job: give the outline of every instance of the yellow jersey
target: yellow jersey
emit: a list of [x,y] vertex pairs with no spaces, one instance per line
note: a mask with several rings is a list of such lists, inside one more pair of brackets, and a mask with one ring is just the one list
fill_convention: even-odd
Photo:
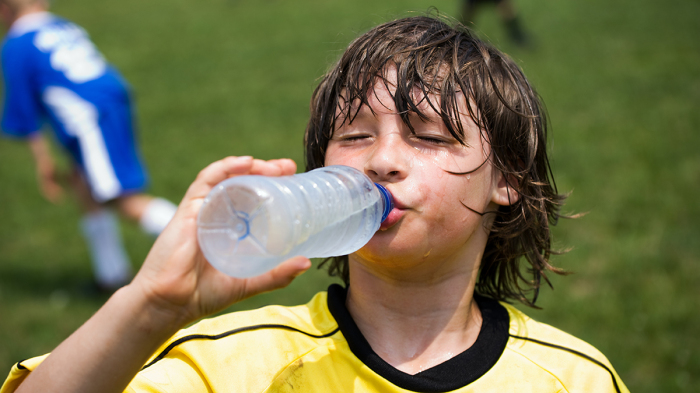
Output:
[[[250,311],[238,312],[204,320],[176,334],[157,351],[129,385],[125,392],[302,392],[314,393],[345,392],[387,393],[398,392],[520,392],[583,392],[629,392],[606,358],[592,346],[551,326],[534,321],[513,307],[481,296],[474,295],[483,317],[482,327],[474,345],[464,352],[440,364],[414,375],[403,373],[382,360],[372,349],[355,324],[345,306],[346,289],[334,283],[326,292],[320,292],[306,305],[292,307],[272,306]],[[14,366],[0,393],[10,393],[43,360],[44,356],[20,362]]]

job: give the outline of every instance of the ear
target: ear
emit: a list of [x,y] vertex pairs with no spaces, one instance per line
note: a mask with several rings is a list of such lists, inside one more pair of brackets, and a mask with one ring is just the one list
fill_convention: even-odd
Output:
[[494,185],[492,198],[492,202],[502,206],[510,206],[519,200],[519,195],[518,191],[519,185],[517,179],[514,175],[504,175],[501,171],[497,171],[494,175]]

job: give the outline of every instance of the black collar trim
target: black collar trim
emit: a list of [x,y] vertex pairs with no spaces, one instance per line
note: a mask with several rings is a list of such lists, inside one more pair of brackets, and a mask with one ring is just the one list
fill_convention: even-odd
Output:
[[375,372],[398,387],[417,392],[442,392],[454,390],[474,382],[494,366],[505,349],[509,336],[509,317],[506,309],[495,300],[477,295],[474,296],[483,318],[482,326],[476,341],[470,348],[458,355],[438,365],[414,375],[407,374],[394,368],[378,356],[372,349],[350,315],[345,305],[347,290],[338,284],[333,284],[328,289],[328,308],[335,319],[352,352],[367,366]]

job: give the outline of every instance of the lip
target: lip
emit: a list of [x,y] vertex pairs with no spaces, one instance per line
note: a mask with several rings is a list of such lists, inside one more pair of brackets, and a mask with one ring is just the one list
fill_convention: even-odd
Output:
[[385,186],[389,192],[391,194],[392,198],[393,205],[395,209],[404,210],[408,207],[398,199],[396,197],[395,193]]
[[406,205],[396,198],[395,194],[391,190],[387,190],[392,194],[393,208],[389,213],[387,217],[381,224],[379,230],[382,231],[386,230],[397,224],[405,214]]
[[390,212],[385,220],[381,224],[379,230],[382,231],[386,230],[397,224],[401,219],[406,212],[402,209],[395,207]]

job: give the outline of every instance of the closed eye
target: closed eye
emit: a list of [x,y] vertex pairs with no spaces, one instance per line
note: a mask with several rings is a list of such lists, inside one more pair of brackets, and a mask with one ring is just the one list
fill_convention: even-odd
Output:
[[448,143],[447,141],[435,137],[425,136],[418,136],[417,138],[421,140],[422,141],[437,145],[440,145]]
[[347,143],[351,144],[359,142],[368,139],[372,137],[372,135],[365,133],[337,133],[332,136],[331,140],[342,143]]
[[369,138],[369,135],[348,135],[344,136],[341,136],[339,139],[342,141],[356,141],[364,139]]
[[417,142],[425,144],[436,146],[441,146],[450,145],[457,141],[455,139],[445,135],[433,133],[417,133],[412,136]]

